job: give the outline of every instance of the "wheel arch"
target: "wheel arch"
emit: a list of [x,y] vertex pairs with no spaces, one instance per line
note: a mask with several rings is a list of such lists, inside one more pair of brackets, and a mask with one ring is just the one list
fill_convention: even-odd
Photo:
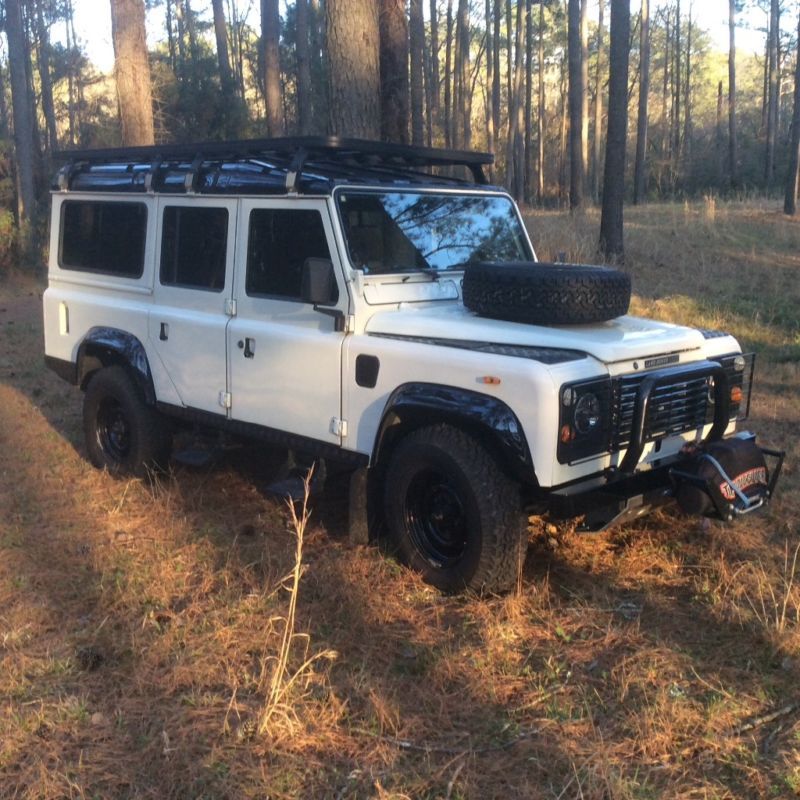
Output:
[[90,378],[98,369],[114,365],[122,366],[130,375],[141,392],[147,405],[155,405],[156,399],[154,384],[145,348],[139,339],[129,332],[109,327],[93,327],[88,332],[78,348],[77,365],[77,383],[84,391]]
[[430,383],[406,383],[396,388],[386,403],[375,440],[371,461],[375,465],[385,462],[402,437],[420,428],[439,423],[446,423],[458,428],[473,436],[493,455],[504,472],[514,479],[528,486],[538,486],[534,470],[533,460],[520,422],[509,406],[499,399],[486,394],[462,388]]

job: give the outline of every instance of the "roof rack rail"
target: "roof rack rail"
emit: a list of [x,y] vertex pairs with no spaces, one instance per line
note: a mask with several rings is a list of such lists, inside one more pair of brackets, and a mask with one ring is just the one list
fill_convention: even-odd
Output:
[[489,153],[411,146],[351,138],[311,136],[260,139],[110,148],[106,149],[66,150],[55,152],[54,157],[69,163],[60,173],[59,188],[67,189],[73,175],[84,166],[120,163],[153,165],[153,172],[157,172],[165,163],[178,161],[191,163],[194,171],[205,161],[239,161],[278,158],[286,162],[286,191],[296,192],[305,163],[321,159],[330,164],[343,164],[363,168],[387,167],[400,170],[409,170],[439,166],[443,167],[462,166],[470,170],[475,183],[482,184],[488,183],[482,167],[494,163],[494,156]]

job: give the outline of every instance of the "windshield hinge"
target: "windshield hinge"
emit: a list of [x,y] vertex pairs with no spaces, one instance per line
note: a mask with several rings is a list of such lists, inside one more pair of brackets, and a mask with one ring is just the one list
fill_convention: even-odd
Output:
[[226,409],[230,409],[232,406],[232,397],[231,393],[224,391],[219,391],[219,405]]
[[234,318],[237,314],[237,300],[229,298],[225,300],[225,313],[229,316]]

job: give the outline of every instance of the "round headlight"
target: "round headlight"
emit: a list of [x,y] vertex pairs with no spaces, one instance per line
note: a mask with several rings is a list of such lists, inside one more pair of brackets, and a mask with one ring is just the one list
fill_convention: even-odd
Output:
[[583,434],[588,434],[595,430],[599,427],[601,419],[601,405],[598,397],[594,393],[588,392],[580,397],[575,406],[574,417],[574,426],[578,433]]

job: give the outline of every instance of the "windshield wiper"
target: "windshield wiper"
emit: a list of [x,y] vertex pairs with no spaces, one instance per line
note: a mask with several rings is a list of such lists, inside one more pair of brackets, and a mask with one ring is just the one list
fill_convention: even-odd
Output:
[[407,282],[413,275],[422,274],[428,276],[431,280],[431,282],[438,282],[441,277],[439,270],[435,268],[426,267],[428,268],[415,268],[409,271],[402,279],[403,283]]

